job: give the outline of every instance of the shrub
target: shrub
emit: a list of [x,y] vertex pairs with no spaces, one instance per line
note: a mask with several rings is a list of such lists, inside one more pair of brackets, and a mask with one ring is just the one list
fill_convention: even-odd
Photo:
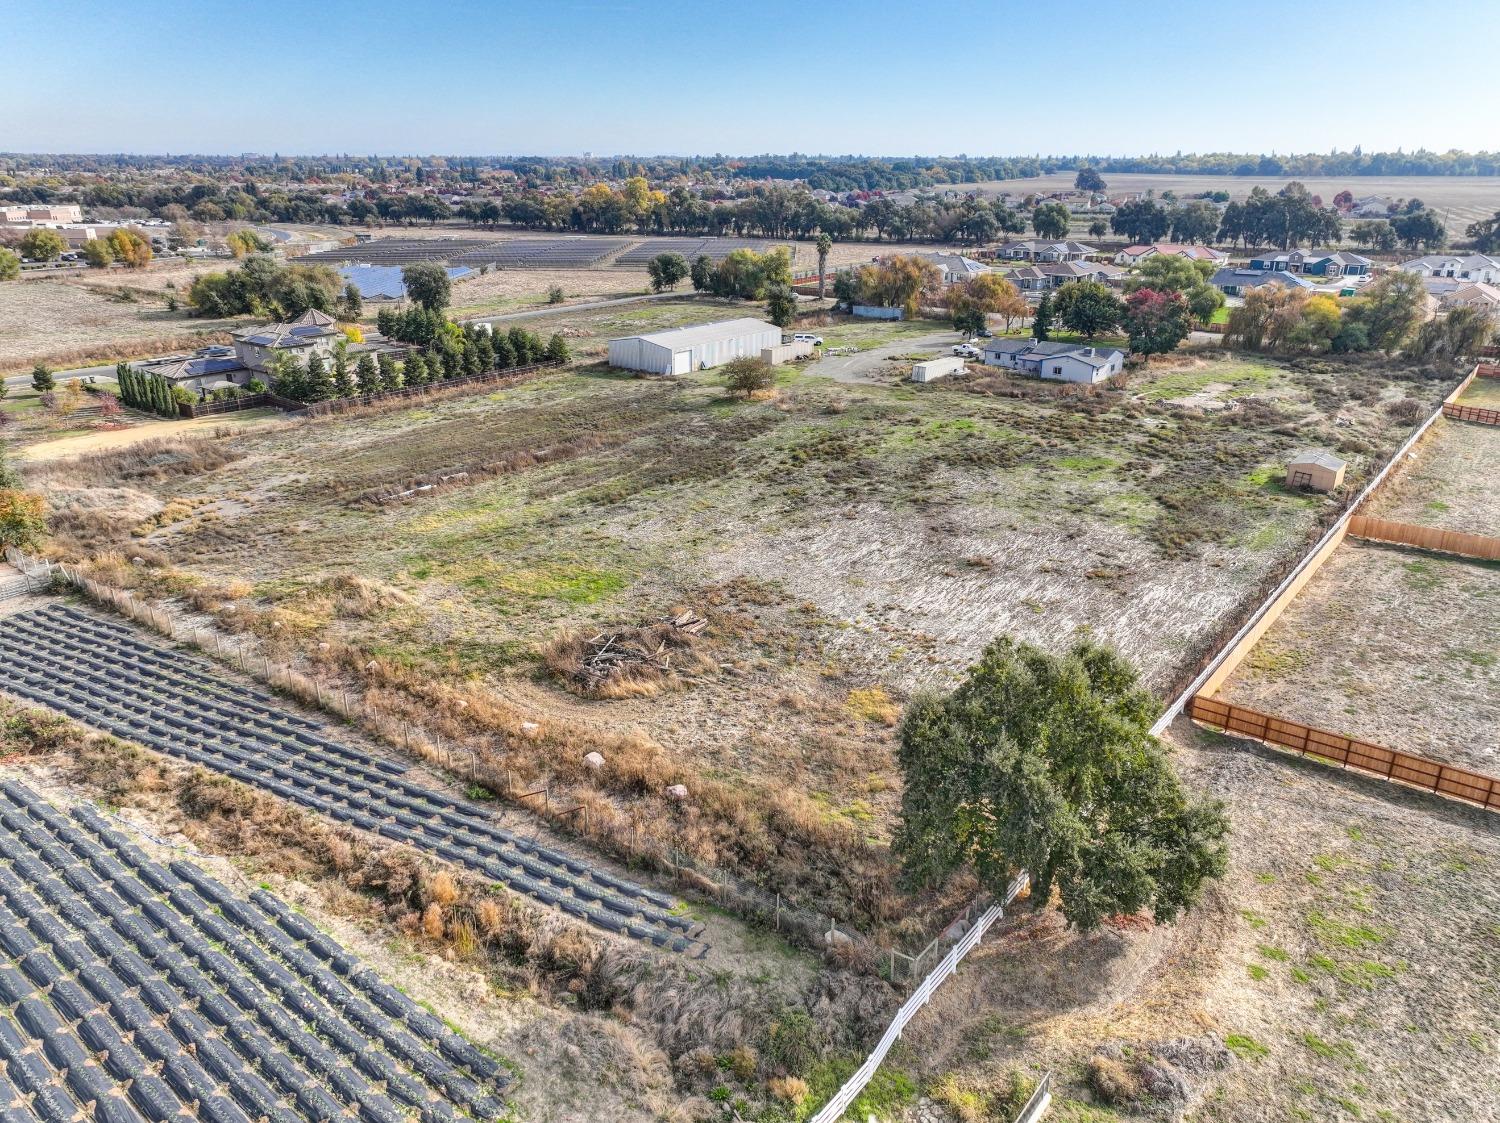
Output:
[[548,304],[559,304],[565,301],[565,293],[561,285],[551,285],[548,290]]
[[769,1066],[794,1076],[806,1074],[818,1059],[824,1046],[821,1032],[809,1013],[801,1008],[787,1007],[765,1027],[760,1052]]
[[1090,1088],[1106,1104],[1117,1107],[1128,1106],[1138,1100],[1142,1092],[1141,1082],[1135,1071],[1120,1059],[1104,1054],[1091,1057],[1087,1067],[1087,1077]]
[[808,1084],[799,1077],[791,1076],[772,1078],[768,1083],[767,1087],[772,1096],[779,1100],[788,1104],[795,1108],[805,1100],[808,1094]]
[[724,365],[727,389],[732,393],[742,394],[747,400],[755,393],[769,389],[775,385],[775,373],[773,367],[758,357],[746,356],[732,360]]
[[33,549],[40,544],[45,533],[45,504],[41,496],[14,489],[0,490],[0,547],[12,546],[24,550]]

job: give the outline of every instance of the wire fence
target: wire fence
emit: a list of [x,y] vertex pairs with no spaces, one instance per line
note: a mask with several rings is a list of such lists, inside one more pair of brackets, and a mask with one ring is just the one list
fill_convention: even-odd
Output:
[[1029,876],[1023,871],[1008,885],[1003,902],[988,906],[966,933],[947,953],[934,969],[912,993],[898,1011],[880,1040],[862,1065],[835,1095],[812,1117],[809,1123],[835,1123],[865,1088],[907,1025],[927,1003],[943,982],[957,970],[958,965],[981,941],[993,924],[1003,917],[1005,907],[1029,887]]
[[[877,942],[848,922],[824,909],[811,907],[774,887],[758,885],[718,866],[706,866],[676,848],[668,850],[666,871],[747,922],[776,932],[793,942],[818,951],[841,945],[876,973],[894,984],[911,983],[970,929],[985,906],[978,898],[915,955]],[[123,589],[90,578],[73,566],[28,556],[12,548],[5,555],[22,574],[23,592],[47,592],[58,579],[90,600],[177,642],[188,644],[287,694],[367,729],[389,724],[368,706],[360,692],[332,685],[233,640],[214,629],[195,627]],[[512,771],[482,751],[448,740],[403,720],[396,744],[410,757],[430,760],[465,783],[478,785],[557,824],[589,837],[588,808],[555,792],[550,782],[531,788],[519,783]],[[647,851],[640,838],[618,856],[630,860]]]

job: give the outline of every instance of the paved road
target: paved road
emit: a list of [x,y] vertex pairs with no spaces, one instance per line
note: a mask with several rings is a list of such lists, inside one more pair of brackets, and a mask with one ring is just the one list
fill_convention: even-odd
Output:
[[951,353],[951,347],[962,340],[960,333],[950,330],[925,336],[907,337],[881,346],[860,351],[853,354],[827,356],[805,368],[805,373],[831,378],[841,383],[882,384],[874,374],[896,357],[921,352],[930,352],[930,357]]
[[[110,363],[97,366],[54,371],[54,378],[59,385],[73,378],[85,378],[90,375],[113,380],[115,373],[115,363]],[[4,377],[4,382],[13,390],[30,388],[32,376],[29,372],[22,372]]]

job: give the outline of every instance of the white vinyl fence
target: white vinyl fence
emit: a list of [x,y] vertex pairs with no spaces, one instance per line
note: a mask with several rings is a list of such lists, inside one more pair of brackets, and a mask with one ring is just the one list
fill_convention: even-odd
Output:
[[7,547],[5,551],[6,560],[19,571],[21,575],[0,582],[0,601],[28,593],[39,593],[47,590],[51,581],[51,568],[49,564],[31,558],[12,547]]
[[832,1123],[841,1118],[849,1106],[865,1088],[906,1026],[925,1005],[943,982],[956,971],[958,965],[973,948],[978,945],[991,926],[1003,916],[1004,906],[1009,905],[1029,884],[1029,875],[1022,871],[1008,886],[1003,902],[992,905],[980,916],[973,926],[950,950],[901,1007],[877,1045],[861,1066],[817,1114],[808,1123]]

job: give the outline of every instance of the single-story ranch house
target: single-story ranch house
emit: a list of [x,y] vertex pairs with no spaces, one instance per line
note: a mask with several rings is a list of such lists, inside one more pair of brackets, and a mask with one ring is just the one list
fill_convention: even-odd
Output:
[[1448,278],[1490,284],[1500,283],[1500,259],[1482,254],[1462,256],[1455,255],[1433,254],[1401,263],[1398,268],[1431,278]]
[[1316,287],[1300,275],[1282,271],[1264,271],[1255,269],[1226,267],[1218,270],[1210,280],[1210,284],[1228,296],[1243,296],[1246,291],[1269,284],[1310,289]]
[[1115,265],[1082,261],[1050,262],[1011,269],[1005,276],[1021,291],[1045,291],[1057,288],[1072,280],[1089,280],[1107,283],[1122,275],[1124,270]]
[[983,354],[984,364],[1035,374],[1042,379],[1076,383],[1096,384],[1122,372],[1125,356],[1120,350],[1066,343],[997,338],[986,342]]
[[1226,264],[1230,258],[1226,252],[1199,245],[1168,243],[1156,243],[1147,245],[1132,245],[1118,252],[1114,258],[1114,264],[1127,267],[1139,264],[1148,258],[1157,255],[1175,256],[1194,261],[1207,261],[1219,264]]
[[1292,250],[1274,254],[1266,254],[1251,258],[1250,269],[1321,276],[1359,276],[1369,273],[1373,264],[1368,258],[1345,251],[1311,250],[1306,251]]
[[997,256],[1014,260],[1025,260],[1035,262],[1049,262],[1076,261],[1097,253],[1094,247],[1071,241],[1054,242],[1033,239],[1007,243],[998,248]]

